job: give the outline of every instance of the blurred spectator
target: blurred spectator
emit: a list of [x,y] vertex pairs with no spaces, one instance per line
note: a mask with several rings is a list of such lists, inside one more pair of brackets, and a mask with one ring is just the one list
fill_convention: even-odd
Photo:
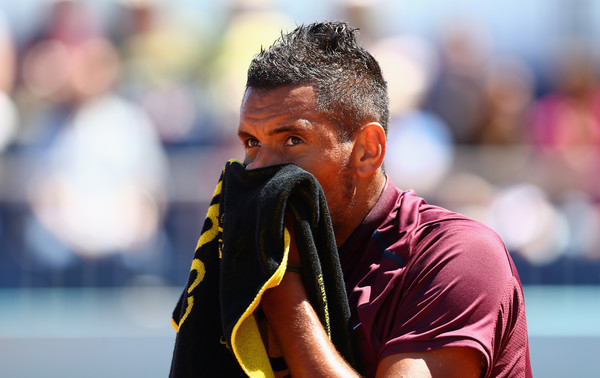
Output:
[[555,82],[554,91],[545,95],[534,105],[530,135],[531,141],[536,146],[551,151],[559,151],[570,147],[587,145],[600,146],[600,88],[598,80],[597,61],[592,46],[583,43],[575,43],[562,46],[553,75]]
[[[430,201],[460,211],[496,228],[505,235],[518,264],[537,274],[567,275],[560,263],[580,259],[582,266],[599,259],[600,186],[595,178],[600,170],[600,107],[595,49],[589,44],[558,46],[556,57],[544,58],[545,47],[558,43],[565,33],[561,28],[531,50],[529,31],[507,33],[499,18],[488,18],[494,3],[468,8],[460,19],[437,1],[399,6],[392,1],[360,0],[284,4],[273,0],[235,0],[227,2],[208,2],[148,0],[116,0],[93,2],[75,0],[38,0],[2,3],[7,20],[0,18],[0,236],[2,283],[31,284],[45,268],[66,269],[49,273],[59,285],[64,275],[83,275],[82,268],[127,269],[126,278],[133,272],[165,272],[169,264],[188,272],[189,246],[193,246],[223,160],[244,155],[235,133],[247,65],[252,55],[297,23],[341,17],[362,28],[358,36],[381,63],[390,90],[391,114],[386,171],[399,186],[415,190]],[[433,44],[439,17],[454,20]],[[551,66],[554,87],[536,80]],[[555,22],[541,16],[529,30]],[[491,35],[504,35],[501,46],[492,46]],[[504,48],[505,59],[494,55],[492,47]],[[597,274],[581,281],[598,283]],[[580,33],[590,41],[592,28]],[[534,155],[523,140],[535,145]],[[547,93],[538,101],[533,95]]]
[[569,241],[569,231],[568,224],[564,216],[549,200],[543,190],[533,184],[514,184],[499,191],[492,202],[487,223],[502,237],[508,249],[521,255],[530,263],[536,265],[549,264],[565,254]]
[[449,127],[456,144],[470,144],[476,142],[475,137],[477,127],[481,122],[483,116],[484,88],[484,82],[485,72],[491,47],[490,48],[487,30],[474,22],[461,20],[464,22],[451,24],[443,30],[441,42],[440,74],[430,92],[425,107],[442,118]]
[[[7,150],[12,143],[17,133],[18,123],[18,116],[16,107],[10,96],[13,88],[16,58],[16,52],[14,43],[12,33],[1,9],[0,11],[0,266],[7,266],[8,254],[5,248],[10,245],[8,238],[7,231],[10,225],[5,226],[5,219],[8,220],[2,199],[8,188],[9,177],[3,163],[3,159]],[[7,276],[3,270],[0,274]],[[15,270],[10,267],[9,270]]]
[[421,108],[422,101],[437,73],[438,64],[432,46],[424,40],[413,36],[397,36],[380,40],[372,48],[373,54],[381,65],[385,79],[388,83],[390,100],[390,119],[385,167],[387,173],[396,184],[407,189],[414,189],[420,196],[428,197],[436,191],[441,180],[448,174],[453,162],[453,141],[447,125],[436,115]]
[[[48,126],[53,130],[44,142],[45,149],[34,151],[41,160],[30,168],[27,192],[33,215],[26,223],[27,252],[33,254],[34,260],[57,268],[64,268],[76,260],[72,252],[85,259],[91,259],[120,254],[130,255],[135,252],[141,259],[154,265],[161,264],[160,256],[156,255],[165,203],[166,159],[161,144],[147,115],[135,105],[116,93],[115,89],[120,80],[121,61],[115,46],[92,27],[96,22],[91,12],[84,3],[61,1],[53,4],[50,26],[47,32],[26,51],[23,70],[24,91],[30,99],[25,105],[38,104],[26,110],[32,113],[30,119],[38,117],[42,135]],[[64,109],[60,118],[45,117],[58,109]]]
[[372,21],[378,17],[377,11],[382,9],[381,4],[379,0],[346,0],[342,1],[338,1],[334,10],[336,17],[347,22],[354,27],[358,28],[360,31],[357,36],[357,40],[361,46],[363,46],[370,51],[372,45],[379,42],[380,35],[384,33],[386,26],[382,23],[375,23]]
[[[44,23],[29,42],[22,48],[19,86],[14,94],[23,119],[18,137],[19,145],[38,149],[51,144],[78,105],[93,93],[104,89],[94,87],[115,81],[113,77],[86,77],[84,65],[101,65],[105,67],[114,67],[109,62],[97,61],[98,58],[115,59],[109,54],[98,53],[103,47],[99,32],[99,22],[85,2],[71,0],[59,0],[46,3],[43,9]],[[115,72],[103,69],[96,74],[114,76]]]
[[484,80],[484,100],[482,106],[483,111],[481,122],[475,132],[475,141],[480,144],[491,145],[507,145],[522,144],[526,142],[526,132],[528,128],[528,111],[533,100],[534,82],[533,74],[528,66],[516,57],[498,58],[492,60],[486,72]]
[[118,41],[123,58],[123,66],[124,74],[120,83],[120,89],[142,106],[151,119],[162,142],[166,144],[182,143],[200,138],[206,140],[215,139],[215,132],[208,128],[207,116],[203,111],[209,108],[203,98],[197,99],[197,95],[203,95],[204,84],[196,81],[197,72],[208,55],[211,47],[208,40],[208,31],[197,30],[192,34],[185,25],[172,18],[167,8],[167,3],[151,0],[119,0],[122,6],[116,9],[120,17],[116,17],[119,21],[122,34],[115,37]]
[[564,177],[549,184],[553,186],[560,185],[582,190],[590,194],[596,202],[600,201],[600,186],[596,177],[600,169],[600,87],[598,79],[598,57],[590,42],[576,41],[561,46],[559,55],[555,61],[553,76],[555,83],[554,89],[540,98],[531,108],[531,123],[529,133],[530,140],[538,154],[538,158],[545,162],[552,162],[556,166],[554,177]]
[[11,97],[14,82],[16,58],[16,52],[11,31],[7,22],[2,12],[0,10],[0,156],[10,143],[11,143],[17,132],[17,111],[14,103]]
[[165,177],[165,160],[158,141],[149,122],[142,112],[123,100],[113,95],[105,94],[88,102],[78,110],[73,120],[61,134],[51,149],[48,163],[38,173],[30,188],[32,208],[38,220],[72,250],[88,257],[138,250],[153,238],[159,226],[163,209]]
[[274,8],[269,7],[269,1],[238,0],[234,4],[226,28],[222,34],[218,48],[213,58],[207,65],[209,80],[209,92],[213,99],[213,103],[218,105],[217,116],[221,121],[220,126],[224,134],[237,138],[236,130],[239,119],[239,109],[245,88],[247,68],[253,56],[260,51],[261,46],[269,46],[280,36],[282,30],[290,30],[294,29],[294,23],[288,16]]
[[1,10],[0,11],[0,87],[0,91],[5,93],[10,94],[13,88],[15,74],[16,72],[16,51],[10,26]]

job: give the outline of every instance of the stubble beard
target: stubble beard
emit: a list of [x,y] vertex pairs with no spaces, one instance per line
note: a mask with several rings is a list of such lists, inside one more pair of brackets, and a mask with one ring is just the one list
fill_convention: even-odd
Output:
[[337,190],[338,198],[337,203],[331,204],[334,206],[329,206],[329,210],[334,231],[336,234],[343,228],[346,223],[346,219],[350,214],[356,203],[356,189],[353,183],[353,171],[348,160],[342,167],[339,172],[340,181],[338,186],[339,190]]

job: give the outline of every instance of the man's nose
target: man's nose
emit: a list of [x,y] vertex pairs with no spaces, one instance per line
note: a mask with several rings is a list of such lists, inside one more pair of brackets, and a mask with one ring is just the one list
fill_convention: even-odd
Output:
[[285,160],[281,154],[276,151],[270,150],[272,149],[267,149],[263,147],[258,153],[255,159],[250,163],[246,167],[247,170],[251,170],[266,167],[285,163]]

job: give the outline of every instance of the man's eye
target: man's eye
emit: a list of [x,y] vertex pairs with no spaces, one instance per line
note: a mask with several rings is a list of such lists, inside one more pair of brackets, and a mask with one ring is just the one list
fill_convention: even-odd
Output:
[[290,136],[286,141],[285,145],[290,146],[291,146],[303,143],[303,140],[295,136]]
[[247,148],[257,147],[260,146],[260,142],[256,139],[252,138],[249,138],[244,141],[244,146]]

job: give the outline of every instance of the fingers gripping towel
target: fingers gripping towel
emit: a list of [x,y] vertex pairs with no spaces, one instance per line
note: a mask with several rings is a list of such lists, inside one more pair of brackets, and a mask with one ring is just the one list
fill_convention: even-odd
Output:
[[236,376],[271,377],[283,375],[287,369],[283,360],[272,355],[259,325],[261,321],[260,301],[265,290],[280,284],[286,269],[290,238],[283,221],[287,210],[293,220],[295,237],[302,266],[302,277],[312,305],[336,348],[349,363],[356,367],[355,351],[349,320],[350,314],[332,227],[324,195],[319,184],[311,174],[292,164],[248,170],[238,161],[229,161],[224,169],[212,199],[195,253],[188,282],[173,313],[172,324],[177,331],[170,377],[227,377]]

